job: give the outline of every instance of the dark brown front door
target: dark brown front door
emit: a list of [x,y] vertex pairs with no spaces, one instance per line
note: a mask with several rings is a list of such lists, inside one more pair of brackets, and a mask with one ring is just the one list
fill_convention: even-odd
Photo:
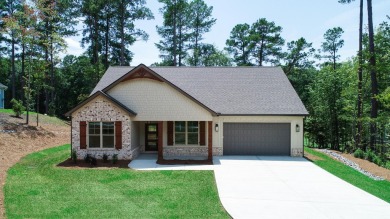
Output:
[[157,151],[158,149],[158,124],[146,124],[145,127],[145,139],[145,151]]

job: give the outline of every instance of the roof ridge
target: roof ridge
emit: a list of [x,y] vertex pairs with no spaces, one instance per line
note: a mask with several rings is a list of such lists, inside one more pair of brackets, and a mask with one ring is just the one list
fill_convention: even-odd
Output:
[[[146,66],[149,68],[192,68],[196,69],[197,68],[201,69],[206,68],[251,68],[255,69],[262,68],[281,68],[281,66]],[[134,68],[138,66],[136,66],[108,66],[111,68]]]

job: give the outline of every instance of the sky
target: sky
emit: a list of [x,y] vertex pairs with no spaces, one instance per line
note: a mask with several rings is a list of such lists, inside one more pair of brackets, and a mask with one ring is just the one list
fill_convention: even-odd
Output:
[[[219,49],[223,49],[233,27],[238,24],[248,23],[250,25],[261,18],[265,18],[269,21],[274,21],[276,25],[283,27],[281,35],[288,42],[303,37],[309,42],[312,42],[314,48],[319,49],[323,40],[323,34],[329,29],[340,26],[344,31],[342,38],[345,40],[343,48],[339,51],[342,61],[350,58],[355,55],[358,47],[359,0],[357,0],[349,4],[341,4],[336,0],[245,0],[204,0],[206,4],[213,7],[213,17],[217,19],[216,24],[212,27],[210,32],[205,34],[203,42],[213,44]],[[142,29],[148,33],[149,37],[148,41],[136,41],[130,48],[134,55],[131,65],[134,66],[141,64],[149,65],[156,62],[160,62],[159,51],[154,44],[161,40],[156,30],[156,26],[161,26],[163,22],[162,15],[158,10],[163,6],[156,0],[146,0],[147,6],[153,12],[155,19],[151,20],[135,21],[136,27]],[[386,15],[390,15],[390,0],[373,0],[374,27],[377,26],[384,21],[387,20]],[[68,45],[67,54],[79,55],[85,51],[80,45],[81,37],[81,31],[78,36],[71,37],[65,39]],[[364,20],[366,25],[367,16],[366,4],[364,11]]]

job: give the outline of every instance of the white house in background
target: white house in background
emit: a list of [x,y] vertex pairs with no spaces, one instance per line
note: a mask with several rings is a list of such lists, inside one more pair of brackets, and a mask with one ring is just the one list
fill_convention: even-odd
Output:
[[211,161],[213,155],[272,155],[303,156],[303,119],[308,113],[283,71],[280,67],[148,67],[142,64],[136,67],[110,67],[92,92],[90,97],[70,111],[66,115],[71,117],[72,125],[72,146],[81,159],[87,153],[99,158],[104,154],[110,155],[117,154],[119,159],[133,159],[141,153],[158,153],[158,162],[174,159],[202,159]]

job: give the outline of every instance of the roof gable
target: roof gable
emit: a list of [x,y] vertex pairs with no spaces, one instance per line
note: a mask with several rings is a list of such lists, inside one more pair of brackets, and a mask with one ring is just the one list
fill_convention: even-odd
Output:
[[136,113],[127,107],[122,104],[114,98],[107,94],[102,92],[103,91],[98,91],[96,92],[85,100],[79,104],[74,108],[66,113],[65,112],[65,116],[71,116],[72,114],[73,113],[88,103],[92,100],[99,96],[101,96],[105,98],[115,105],[120,108],[126,112],[131,116],[135,116],[138,114]]
[[201,106],[208,111],[213,115],[217,115],[217,113],[187,93],[177,86],[173,84],[151,69],[146,66],[142,64],[140,64],[140,65],[132,69],[106,87],[101,90],[106,93],[107,92],[118,84],[125,81],[129,80],[138,79],[150,79],[166,83],[173,88],[178,91],[185,96]]

